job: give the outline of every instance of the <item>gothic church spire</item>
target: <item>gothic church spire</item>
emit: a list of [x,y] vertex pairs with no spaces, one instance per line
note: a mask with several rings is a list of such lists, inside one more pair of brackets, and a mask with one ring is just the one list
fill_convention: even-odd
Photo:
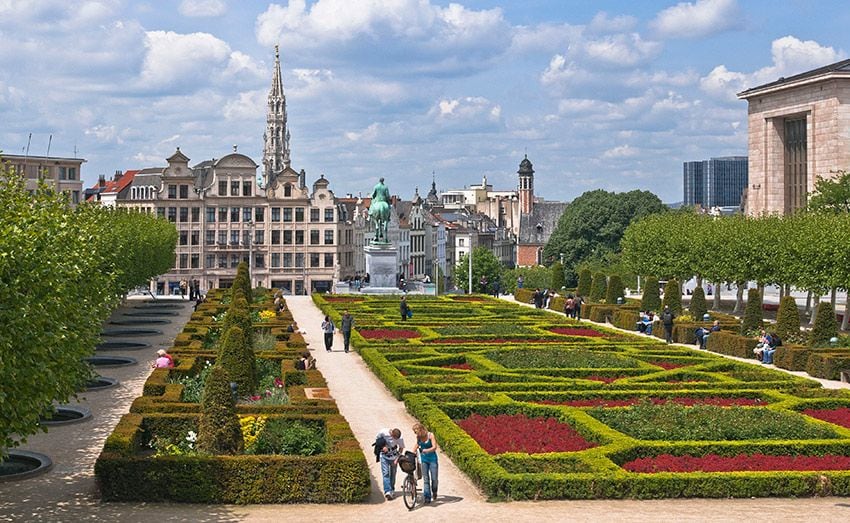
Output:
[[287,118],[286,103],[280,66],[279,47],[275,45],[275,63],[272,82],[267,101],[267,124],[264,136],[263,171],[263,187],[268,187],[282,170],[290,166],[290,135],[287,124]]

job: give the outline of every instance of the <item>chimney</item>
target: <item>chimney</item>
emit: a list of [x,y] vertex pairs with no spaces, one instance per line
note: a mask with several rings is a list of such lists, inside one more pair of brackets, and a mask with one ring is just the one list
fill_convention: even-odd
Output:
[[118,181],[122,178],[123,174],[122,171],[118,170],[116,170],[114,176],[113,181]]
[[105,177],[106,176],[102,174],[100,175],[99,176],[98,183],[98,187],[104,187],[106,182]]

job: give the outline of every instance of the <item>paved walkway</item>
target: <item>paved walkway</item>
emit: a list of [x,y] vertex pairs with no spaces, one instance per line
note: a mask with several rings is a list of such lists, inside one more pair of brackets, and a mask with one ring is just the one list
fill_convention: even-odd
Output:
[[[42,476],[13,484],[0,482],[0,521],[78,521],[165,522],[180,521],[203,522],[275,522],[295,518],[312,522],[337,521],[383,522],[396,520],[417,521],[483,520],[496,522],[543,521],[600,521],[655,522],[666,520],[687,522],[748,520],[842,522],[850,520],[850,498],[765,499],[605,500],[487,503],[473,485],[442,455],[440,459],[441,499],[436,503],[408,513],[400,499],[385,503],[377,486],[380,473],[376,463],[370,462],[373,479],[373,495],[368,503],[353,505],[255,505],[248,506],[128,503],[100,503],[91,469],[106,437],[141,389],[149,371],[144,364],[146,354],[126,353],[140,359],[140,365],[110,370],[104,374],[122,379],[121,388],[86,394],[89,405],[96,417],[90,422],[51,429],[50,433],[34,436],[24,448],[48,453],[56,463],[54,470]],[[309,298],[289,297],[288,302],[318,361],[319,368],[328,380],[331,392],[367,454],[371,455],[371,443],[378,428],[396,424],[407,436],[414,421],[374,376],[356,353],[343,354],[341,336],[337,336],[332,354],[324,351],[320,329],[321,315]],[[169,346],[178,329],[171,329],[157,340],[150,352],[159,346]]]

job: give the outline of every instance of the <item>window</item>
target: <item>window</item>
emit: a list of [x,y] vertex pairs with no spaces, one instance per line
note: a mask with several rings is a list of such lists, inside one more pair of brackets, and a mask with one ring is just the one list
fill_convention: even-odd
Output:
[[80,192],[75,190],[76,191],[72,191],[72,203],[75,204],[79,204],[80,202]]
[[179,231],[179,245],[184,246],[188,244],[188,232],[186,231]]
[[806,118],[784,120],[785,137],[785,213],[792,213],[806,207],[807,201],[807,151]]
[[319,231],[317,230],[311,230],[310,233],[310,244],[313,245],[319,245],[320,241],[319,240]]
[[283,244],[287,245],[291,245],[293,242],[293,232],[289,230],[287,230],[283,232]]
[[179,187],[179,195],[180,199],[188,199],[188,192],[189,186],[185,184],[181,184]]
[[219,181],[218,184],[218,195],[221,196],[227,196],[227,182],[225,181]]
[[191,208],[191,221],[194,223],[198,223],[200,220],[200,208],[198,207],[195,207]]
[[327,222],[333,222],[334,220],[334,209],[332,208],[326,208],[324,214],[324,221]]
[[207,207],[206,210],[206,222],[209,223],[213,223],[215,222],[216,210],[214,207]]
[[291,222],[293,221],[292,216],[293,218],[292,208],[283,208],[283,222]]
[[179,217],[180,217],[179,221],[182,223],[188,222],[189,220],[189,209],[185,207],[181,207],[179,210]]
[[215,268],[215,255],[213,254],[207,254],[205,257],[205,268]]
[[169,207],[168,210],[168,220],[173,223],[177,222],[176,221],[177,215],[177,208],[175,207]]
[[69,167],[68,170],[68,180],[76,180],[76,168],[74,167]]
[[284,253],[283,256],[283,267],[288,268],[292,267],[293,265],[293,257],[292,253]]
[[310,267],[313,268],[319,267],[320,260],[320,256],[319,253],[310,253]]
[[305,257],[304,253],[296,253],[295,256],[295,267],[298,268],[303,268],[304,266],[305,261]]
[[257,230],[255,233],[254,243],[258,245],[262,245],[265,244],[265,240],[264,235],[265,231],[263,230]]
[[231,193],[230,191],[231,196],[239,196],[240,192],[240,185],[239,181],[231,181]]
[[304,222],[304,208],[295,208],[295,221],[300,223]]
[[218,257],[218,268],[227,268],[227,258],[228,258],[227,254],[220,254]]
[[334,254],[332,253],[325,253],[324,256],[324,266],[327,268],[332,268],[334,265]]
[[255,253],[254,256],[254,267],[257,268],[265,268],[265,254],[263,253]]
[[250,207],[244,207],[242,211],[242,221],[247,223],[252,221],[252,208]]
[[275,268],[280,267],[280,253],[271,253],[271,267]]
[[292,188],[290,184],[286,184],[284,187],[284,197],[291,197],[292,195]]
[[250,181],[244,181],[242,185],[242,195],[245,196],[251,196],[252,194],[252,185]]
[[230,237],[230,241],[231,245],[239,245],[240,240],[239,239],[239,231],[237,230],[232,230],[231,233]]
[[262,207],[256,207],[254,210],[254,221],[260,223],[264,222],[264,208]]
[[305,240],[304,235],[304,231],[302,230],[297,230],[299,231],[295,231],[295,244],[298,245],[303,245]]
[[191,238],[191,245],[199,245],[199,231],[191,231],[190,240]]
[[316,208],[311,208],[310,211],[310,222],[314,223],[320,221],[320,209]]
[[165,208],[158,208],[156,209],[157,217],[160,218],[164,218],[165,216]]
[[179,259],[179,266],[181,269],[188,268],[188,263],[189,257],[188,259],[188,254],[180,254]]
[[67,180],[67,168],[65,167],[59,167],[59,179],[62,180]]
[[271,210],[271,221],[274,222],[280,222],[280,208],[278,207],[272,207]]
[[324,244],[327,245],[333,245],[334,241],[334,231],[332,230],[325,230],[324,233]]
[[271,233],[271,244],[274,245],[279,245],[280,243],[280,231],[278,230],[272,230]]
[[251,231],[247,230],[243,230],[245,231],[242,231],[242,244],[246,246],[250,245],[251,237]]
[[232,207],[230,211],[230,221],[233,222],[239,222],[239,218],[240,208],[238,207]]
[[[215,243],[215,231],[213,230],[208,230],[206,231],[205,232],[205,245],[214,245]],[[212,266],[208,264],[207,266]]]
[[194,269],[196,269],[200,268],[200,255],[198,254],[192,254],[191,256],[190,263],[190,267]]
[[465,240],[463,238],[459,238],[458,241],[458,246],[464,246],[465,244]]
[[227,243],[227,231],[225,230],[219,230],[218,233],[218,243],[221,245],[226,245]]
[[226,207],[222,207],[218,208],[218,218],[219,222],[224,223],[228,222],[228,208]]
[[177,197],[177,185],[175,184],[169,184],[168,187],[168,198],[171,199],[176,199]]
[[237,268],[241,260],[239,255],[237,254],[231,254],[230,257],[230,267],[233,268]]

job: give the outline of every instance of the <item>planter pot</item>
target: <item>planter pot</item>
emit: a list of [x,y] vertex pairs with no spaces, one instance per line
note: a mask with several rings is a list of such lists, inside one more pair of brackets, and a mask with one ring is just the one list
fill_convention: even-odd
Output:
[[106,389],[116,387],[119,383],[117,379],[105,377],[101,376],[89,381],[83,391],[94,391]]
[[98,344],[95,348],[96,351],[132,351],[150,348],[150,344],[140,342],[124,341],[106,341]]
[[110,329],[104,330],[101,334],[102,337],[139,337],[154,336],[163,334],[162,331],[153,329],[131,329]]
[[52,460],[47,456],[40,453],[22,450],[10,450],[6,459],[0,465],[0,482],[15,481],[22,480],[48,472],[53,466]]
[[140,310],[136,310],[123,313],[122,315],[126,317],[147,317],[170,316],[178,316],[178,312],[173,310],[165,309],[152,309]]
[[128,325],[132,326],[139,325],[155,325],[170,324],[172,321],[164,319],[146,318],[128,318],[126,319],[122,319],[114,320],[107,322],[111,325]]
[[56,407],[55,411],[51,418],[44,418],[40,419],[39,424],[46,426],[52,426],[67,425],[89,420],[92,416],[90,409],[82,406],[61,405]]
[[138,362],[135,358],[119,356],[92,356],[84,358],[86,362],[90,363],[93,366],[99,368],[109,368],[129,366],[137,364]]

